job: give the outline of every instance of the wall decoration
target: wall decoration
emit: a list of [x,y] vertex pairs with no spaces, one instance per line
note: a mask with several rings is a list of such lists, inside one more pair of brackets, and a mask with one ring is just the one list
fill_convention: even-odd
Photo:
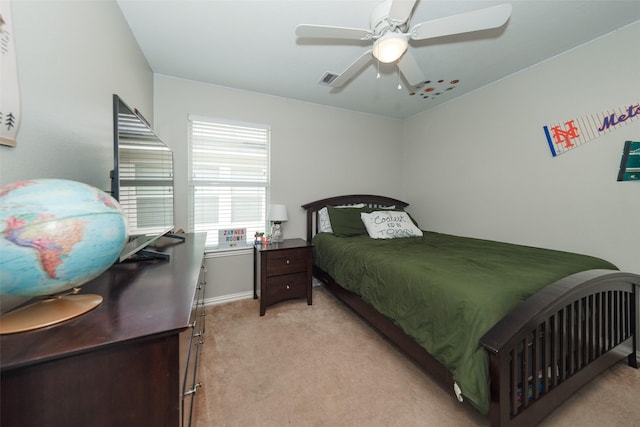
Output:
[[218,243],[219,248],[224,248],[242,246],[246,246],[246,228],[237,228],[233,229],[223,229],[219,230],[219,238]]
[[16,135],[19,127],[20,117],[20,103],[16,57],[13,38],[13,32],[11,14],[11,7],[10,0],[0,0],[0,110],[0,144],[15,147],[16,143]]
[[454,90],[460,81],[459,79],[448,80],[440,79],[436,81],[428,80],[414,87],[414,89],[408,93],[409,96],[413,96],[417,95],[421,98],[427,100],[434,99],[443,94],[449,91]]
[[640,142],[626,141],[624,147],[617,181],[640,181]]
[[594,139],[614,129],[631,122],[640,118],[640,103],[628,104],[617,108],[612,111],[608,111],[565,121],[565,122],[543,127],[551,154],[555,157]]

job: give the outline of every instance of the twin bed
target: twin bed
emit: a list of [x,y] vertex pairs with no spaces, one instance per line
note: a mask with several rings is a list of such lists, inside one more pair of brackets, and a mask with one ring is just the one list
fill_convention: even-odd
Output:
[[583,385],[616,362],[626,358],[629,365],[638,368],[637,341],[640,276],[618,271],[614,265],[597,258],[564,252],[421,231],[404,211],[408,204],[393,198],[371,195],[347,195],[320,200],[303,205],[307,216],[307,240],[314,244],[314,274],[336,296],[402,349],[421,366],[480,412],[488,415],[493,426],[534,425]]

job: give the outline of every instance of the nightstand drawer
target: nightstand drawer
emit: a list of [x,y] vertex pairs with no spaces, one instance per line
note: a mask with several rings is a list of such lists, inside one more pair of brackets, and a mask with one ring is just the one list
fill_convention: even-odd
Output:
[[267,264],[266,273],[268,277],[299,272],[305,272],[307,268],[308,251],[305,247],[300,249],[291,249],[280,251],[271,251],[266,254],[267,258]]
[[308,283],[306,271],[301,273],[290,274],[271,277],[267,279],[266,298],[268,304],[271,304],[288,299],[295,298],[303,298],[307,296],[307,285]]

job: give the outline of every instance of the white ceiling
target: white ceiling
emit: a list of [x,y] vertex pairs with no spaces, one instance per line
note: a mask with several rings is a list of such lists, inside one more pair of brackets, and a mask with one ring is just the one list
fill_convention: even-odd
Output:
[[[320,24],[369,29],[369,13],[380,1],[374,0],[116,0],[154,73],[396,118],[406,118],[519,71],[634,22],[640,21],[640,0],[612,1],[510,0],[513,10],[510,20],[502,28],[409,43],[409,47],[430,83],[412,92],[402,80],[402,90],[397,90],[399,75],[395,64],[380,64],[381,79],[376,79],[377,64],[373,61],[343,88],[334,88],[318,84],[321,77],[327,70],[339,74],[371,46],[371,42],[297,39],[294,28],[299,24]],[[419,0],[414,8],[412,24],[504,3],[510,1],[455,1]],[[607,61],[605,51],[593,61]]]

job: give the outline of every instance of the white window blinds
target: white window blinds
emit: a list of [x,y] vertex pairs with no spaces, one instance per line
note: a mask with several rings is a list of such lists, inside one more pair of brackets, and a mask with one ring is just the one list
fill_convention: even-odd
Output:
[[189,115],[190,165],[190,200],[189,227],[195,232],[207,232],[207,248],[214,248],[218,246],[218,231],[222,229],[237,228],[246,228],[247,237],[252,242],[255,232],[266,230],[266,207],[270,181],[269,166],[270,131],[269,126],[217,121],[213,119]]

